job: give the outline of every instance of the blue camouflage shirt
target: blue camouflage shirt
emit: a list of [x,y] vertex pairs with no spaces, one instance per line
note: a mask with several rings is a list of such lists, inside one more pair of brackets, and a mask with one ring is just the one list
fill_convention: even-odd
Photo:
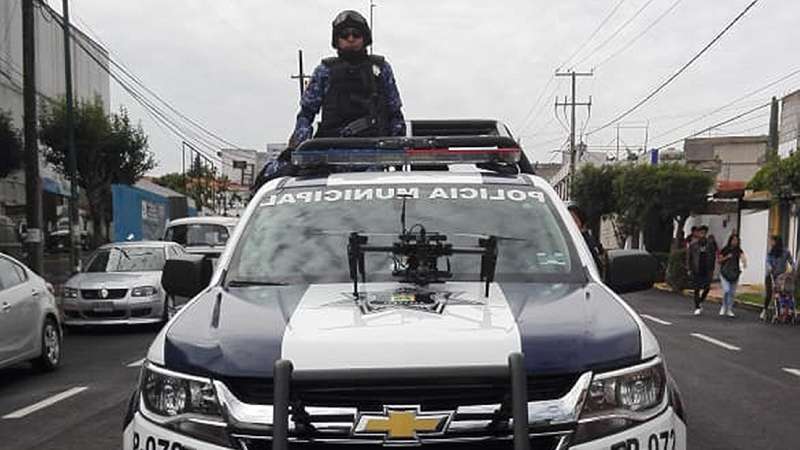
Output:
[[[289,144],[294,147],[312,137],[312,127],[314,120],[322,105],[324,98],[330,87],[330,68],[324,64],[320,64],[315,69],[300,102],[301,109],[297,116],[296,125]],[[401,136],[406,134],[405,120],[401,111],[402,103],[391,66],[385,60],[380,67],[379,82],[385,95],[387,110],[389,114],[389,127],[391,136]]]

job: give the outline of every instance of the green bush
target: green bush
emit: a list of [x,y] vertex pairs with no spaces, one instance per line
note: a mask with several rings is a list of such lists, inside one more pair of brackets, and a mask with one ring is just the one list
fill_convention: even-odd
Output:
[[670,253],[666,272],[666,282],[673,290],[678,292],[689,287],[690,287],[690,281],[687,273],[686,258],[687,253],[685,249],[677,249],[679,250],[674,250]]

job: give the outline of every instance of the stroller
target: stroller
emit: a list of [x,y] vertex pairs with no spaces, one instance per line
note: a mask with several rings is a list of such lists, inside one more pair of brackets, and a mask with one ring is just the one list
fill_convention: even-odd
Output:
[[772,322],[776,323],[796,324],[798,321],[798,316],[797,307],[795,299],[796,275],[796,271],[790,271],[773,278],[773,311]]

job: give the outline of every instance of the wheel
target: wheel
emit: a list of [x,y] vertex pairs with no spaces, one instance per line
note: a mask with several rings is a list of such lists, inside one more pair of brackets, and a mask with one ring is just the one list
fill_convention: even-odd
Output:
[[34,364],[37,369],[45,372],[54,370],[61,364],[62,344],[62,338],[60,330],[55,320],[51,318],[47,318],[42,328],[41,342],[42,344],[42,352],[40,356],[34,360]]

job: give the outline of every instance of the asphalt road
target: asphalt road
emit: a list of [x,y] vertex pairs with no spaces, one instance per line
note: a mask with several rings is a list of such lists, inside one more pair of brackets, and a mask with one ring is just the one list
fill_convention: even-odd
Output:
[[[692,317],[690,300],[663,292],[650,291],[626,296],[630,304],[641,313],[659,339],[670,369],[682,389],[689,416],[689,448],[702,450],[777,449],[786,450],[800,448],[800,327],[770,326],[758,322],[755,313],[739,310],[737,319],[719,318],[715,305],[707,305],[704,316]],[[113,329],[68,334],[66,338],[64,365],[55,373],[39,374],[24,365],[0,371],[0,450],[107,450],[120,448],[121,425],[127,401],[138,374],[138,365],[156,332],[154,328]],[[33,411],[29,407],[60,395],[67,398]]]

